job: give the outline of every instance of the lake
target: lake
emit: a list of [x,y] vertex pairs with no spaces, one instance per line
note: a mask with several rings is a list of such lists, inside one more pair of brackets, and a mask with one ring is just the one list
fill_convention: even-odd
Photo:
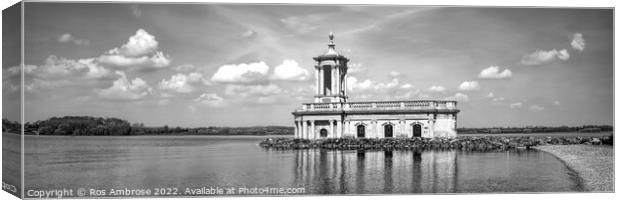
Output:
[[76,188],[97,189],[135,189],[172,188],[176,195],[190,195],[213,187],[242,189],[261,188],[290,188],[297,194],[377,194],[438,193],[487,193],[510,192],[561,192],[580,191],[581,187],[575,175],[562,162],[552,155],[535,150],[518,150],[495,152],[429,151],[373,151],[308,149],[304,150],[272,150],[259,147],[257,143],[266,137],[259,136],[84,136],[25,136],[25,190]]

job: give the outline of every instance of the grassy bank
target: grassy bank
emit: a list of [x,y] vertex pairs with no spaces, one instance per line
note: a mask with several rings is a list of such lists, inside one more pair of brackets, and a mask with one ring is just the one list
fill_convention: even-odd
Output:
[[614,154],[613,146],[601,145],[549,145],[547,146],[538,146],[534,148],[550,153],[554,155],[565,162],[568,167],[577,172],[583,182],[584,187],[587,191],[604,192],[614,192]]

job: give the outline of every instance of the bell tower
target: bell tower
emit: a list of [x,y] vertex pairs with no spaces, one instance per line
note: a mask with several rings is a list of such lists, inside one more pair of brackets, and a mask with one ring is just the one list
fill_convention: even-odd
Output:
[[348,66],[347,65],[349,59],[335,51],[334,37],[333,33],[330,32],[327,52],[319,56],[313,58],[316,62],[315,68],[316,88],[315,103],[342,102],[347,102],[347,87],[346,83]]

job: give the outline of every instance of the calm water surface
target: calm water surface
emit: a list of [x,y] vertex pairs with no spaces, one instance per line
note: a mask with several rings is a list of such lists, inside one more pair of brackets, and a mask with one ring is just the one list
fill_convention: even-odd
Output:
[[72,188],[135,188],[176,187],[183,192],[185,188],[214,187],[304,187],[307,194],[451,193],[474,192],[556,192],[581,190],[578,182],[564,164],[552,155],[534,150],[498,152],[424,151],[335,151],[315,149],[303,150],[267,150],[256,145],[265,137],[241,136],[165,136],[109,137],[76,137],[26,136],[25,145],[25,189]]

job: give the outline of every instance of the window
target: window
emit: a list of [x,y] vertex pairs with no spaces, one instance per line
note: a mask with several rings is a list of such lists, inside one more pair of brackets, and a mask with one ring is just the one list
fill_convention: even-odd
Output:
[[328,134],[327,130],[323,128],[323,129],[320,130],[320,137],[323,138],[328,136]]
[[388,125],[384,125],[384,137],[388,138],[389,137],[393,137],[393,126],[390,124],[386,124]]
[[357,128],[357,137],[360,138],[364,138],[365,136],[365,126],[363,125],[358,125]]

